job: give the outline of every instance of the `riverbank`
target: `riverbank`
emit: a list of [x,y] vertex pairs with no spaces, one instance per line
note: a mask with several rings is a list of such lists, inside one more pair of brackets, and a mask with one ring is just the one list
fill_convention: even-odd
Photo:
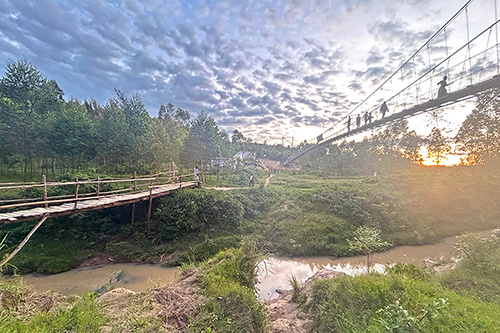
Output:
[[[237,189],[226,191],[203,189],[189,190],[153,202],[154,212],[151,224],[146,223],[147,205],[136,205],[137,220],[131,225],[129,207],[113,208],[104,211],[52,219],[44,224],[11,263],[23,274],[33,272],[49,274],[65,271],[102,258],[124,263],[129,262],[158,264],[169,266],[200,262],[226,248],[238,246],[243,239],[250,239],[259,247],[277,256],[297,257],[312,256],[344,257],[358,255],[350,247],[348,241],[359,226],[373,226],[380,229],[382,238],[395,246],[433,244],[445,238],[466,232],[492,229],[500,226],[500,204],[495,198],[500,196],[500,180],[496,178],[484,178],[466,173],[466,169],[442,169],[438,175],[434,170],[421,168],[416,171],[397,174],[390,177],[333,177],[323,174],[298,171],[284,171],[272,177],[267,188]],[[8,235],[6,241],[9,246],[15,246],[29,230],[34,221],[2,226],[0,236]]]
[[306,333],[311,332],[388,332],[387,327],[410,332],[500,332],[500,282],[497,275],[500,264],[500,237],[492,233],[488,236],[466,236],[460,253],[461,259],[453,270],[438,274],[411,264],[399,264],[386,270],[385,274],[373,273],[350,276],[331,270],[320,270],[304,284],[290,282],[291,291],[282,293],[280,298],[262,303],[258,301],[256,294],[256,279],[262,257],[245,244],[241,249],[229,249],[196,266],[184,266],[178,282],[137,293],[120,287],[97,298],[93,294],[67,297],[49,292],[42,294],[32,292],[27,286],[14,282],[0,282],[0,301],[3,311],[0,315],[0,331],[5,332],[47,332],[60,331],[93,332],[204,332],[232,333],[237,332],[273,333],[282,332]]
[[[57,292],[67,296],[89,292],[96,292],[100,294],[116,288],[125,288],[135,292],[141,292],[148,289],[174,282],[181,272],[180,268],[166,267],[159,265],[128,263],[112,263],[107,259],[103,265],[101,260],[94,266],[83,267],[52,275],[32,274],[20,276],[25,284],[32,286],[34,290],[41,293],[49,291]],[[279,295],[274,291],[289,289],[288,279],[293,275],[299,282],[303,282],[318,271],[326,268],[349,275],[354,276],[366,272],[366,256],[355,256],[342,258],[320,257],[297,258],[277,257],[270,257],[265,260],[265,265],[270,271],[260,270],[258,278],[259,299],[264,300],[274,298]],[[450,237],[437,244],[414,246],[404,246],[396,247],[375,255],[372,269],[382,273],[386,265],[399,263],[411,263],[421,266],[448,263],[452,262],[452,253],[458,238]]]

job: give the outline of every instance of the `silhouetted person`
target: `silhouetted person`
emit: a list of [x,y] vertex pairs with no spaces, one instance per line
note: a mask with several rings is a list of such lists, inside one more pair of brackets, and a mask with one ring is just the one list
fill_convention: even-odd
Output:
[[357,127],[360,127],[361,123],[361,116],[359,113],[356,119],[356,123]]
[[368,122],[371,123],[373,118],[373,116],[371,112],[368,114]]
[[384,118],[386,113],[388,110],[388,108],[386,102],[384,101],[380,108],[380,112],[382,113],[382,118]]
[[351,120],[351,116],[349,116],[348,119],[347,124],[348,132],[350,132]]
[[446,86],[450,85],[445,81],[447,80],[447,76],[444,76],[443,80],[436,84],[440,86],[438,90],[438,98],[444,97],[447,93]]
[[368,116],[369,118],[368,114],[368,110],[364,115],[363,117],[364,123],[364,125],[367,125],[368,123]]

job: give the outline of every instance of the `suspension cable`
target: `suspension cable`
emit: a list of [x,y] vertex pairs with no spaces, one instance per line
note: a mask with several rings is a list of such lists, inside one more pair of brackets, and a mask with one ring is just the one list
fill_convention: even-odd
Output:
[[474,0],[468,0],[444,25],[437,31],[411,56],[392,74],[375,90],[366,98],[361,102],[351,111],[338,121],[332,126],[328,129],[321,134],[323,134],[331,130],[338,124],[345,120],[348,116],[355,112],[362,104],[366,102],[366,100],[380,90],[381,86],[388,82],[392,77],[410,61],[412,57],[416,55],[430,43],[437,36],[463,12]]
[[467,42],[468,47],[469,59],[469,69],[470,83],[472,86],[472,72],[471,57],[471,53],[470,46],[471,42],[470,41],[469,26],[468,11],[466,7],[465,11],[466,15],[467,31],[467,36],[468,44]]
[[[500,66],[499,53],[499,49],[498,32],[498,26],[495,27],[496,33],[496,46],[497,64],[497,75],[500,71]],[[495,20],[498,20],[497,13],[497,0],[494,0],[495,7],[494,5],[495,11]]]

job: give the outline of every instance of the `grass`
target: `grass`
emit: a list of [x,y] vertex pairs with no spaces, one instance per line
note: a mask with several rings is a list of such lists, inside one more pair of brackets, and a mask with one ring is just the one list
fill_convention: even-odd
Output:
[[268,332],[267,311],[266,307],[258,301],[256,295],[257,267],[262,257],[254,252],[249,246],[245,245],[238,249],[230,249],[219,252],[216,256],[200,265],[199,279],[202,292],[209,299],[200,310],[193,320],[189,328],[189,332],[213,332],[228,333],[239,332],[243,333],[250,332]]
[[313,300],[306,306],[314,317],[315,332],[478,332],[500,332],[500,284],[498,277],[500,270],[500,237],[471,236],[463,238],[461,249],[462,259],[455,268],[438,276],[423,268],[410,264],[398,264],[387,270],[385,275],[375,273],[354,277],[343,276],[334,279],[319,281],[313,284]]
[[459,247],[462,258],[456,268],[445,273],[443,277],[443,281],[445,285],[461,294],[471,294],[484,301],[500,304],[500,238],[496,237],[479,237],[470,235],[463,238]]
[[425,280],[418,278],[389,273],[388,275],[372,274],[364,276],[352,277],[345,276],[330,280],[320,281],[313,285],[313,298],[310,308],[314,318],[315,332],[465,332],[500,332],[500,320],[498,316],[500,305],[492,303],[485,303],[470,295],[460,295],[455,292],[444,287],[436,280],[430,278]]
[[101,332],[101,329],[106,319],[99,311],[98,305],[94,301],[96,295],[88,293],[82,296],[76,296],[70,299],[63,299],[56,295],[44,294],[35,294],[27,287],[18,281],[1,281],[0,286],[2,293],[2,306],[3,310],[0,314],[0,331],[7,333],[20,333],[24,332],[28,333],[35,332],[39,333],[60,332]]

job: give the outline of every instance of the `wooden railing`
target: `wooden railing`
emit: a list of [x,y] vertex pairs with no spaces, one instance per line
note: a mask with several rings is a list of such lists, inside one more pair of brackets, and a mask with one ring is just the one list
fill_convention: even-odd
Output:
[[[137,176],[135,171],[132,177],[128,178],[98,178],[91,180],[80,181],[77,177],[74,181],[62,182],[47,182],[44,174],[40,183],[35,182],[15,183],[0,183],[0,197],[17,196],[13,198],[0,200],[0,210],[23,207],[38,206],[43,206],[47,207],[51,204],[74,202],[76,209],[78,202],[82,201],[103,198],[122,193],[133,192],[137,192],[149,190],[150,192],[155,188],[162,185],[181,183],[184,181],[190,181],[194,179],[194,174],[177,175],[177,171],[170,171],[144,176]],[[67,186],[75,186],[74,194],[70,194],[50,196],[48,195],[50,187],[64,187]],[[20,191],[30,189],[35,189],[40,187],[43,191],[42,196],[33,198],[22,198]],[[120,183],[131,183],[128,187],[101,192],[102,185],[109,184],[118,184]],[[89,192],[88,188],[82,193],[81,186],[90,185],[95,184],[95,190]],[[7,191],[12,193],[6,195]]]

